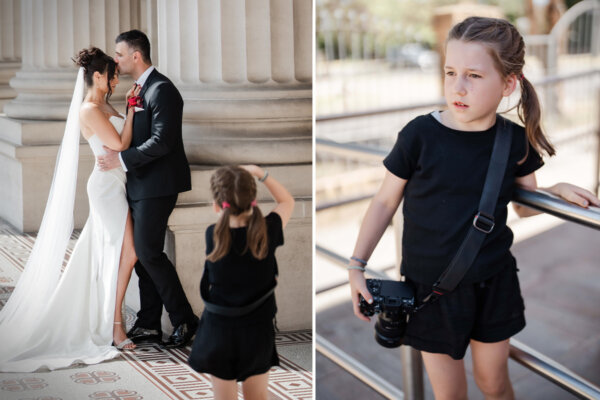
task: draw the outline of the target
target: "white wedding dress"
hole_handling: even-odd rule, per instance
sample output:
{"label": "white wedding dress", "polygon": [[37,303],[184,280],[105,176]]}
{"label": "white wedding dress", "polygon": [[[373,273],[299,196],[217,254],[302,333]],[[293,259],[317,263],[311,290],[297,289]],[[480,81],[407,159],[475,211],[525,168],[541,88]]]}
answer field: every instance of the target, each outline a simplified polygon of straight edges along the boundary
{"label": "white wedding dress", "polygon": [[[105,172],[100,171],[96,166],[90,176],[87,185],[90,213],[66,267],[53,292],[47,299],[31,295],[17,305],[19,312],[11,311],[10,319],[0,320],[0,372],[30,372],[42,368],[55,369],[69,366],[75,363],[95,364],[118,356],[120,352],[111,345],[112,339],[118,269],[128,209],[125,185],[127,176],[121,167]],[[95,134],[87,139],[95,156],[105,154],[101,140]],[[124,118],[113,116],[109,119],[119,133],[123,130]]]}

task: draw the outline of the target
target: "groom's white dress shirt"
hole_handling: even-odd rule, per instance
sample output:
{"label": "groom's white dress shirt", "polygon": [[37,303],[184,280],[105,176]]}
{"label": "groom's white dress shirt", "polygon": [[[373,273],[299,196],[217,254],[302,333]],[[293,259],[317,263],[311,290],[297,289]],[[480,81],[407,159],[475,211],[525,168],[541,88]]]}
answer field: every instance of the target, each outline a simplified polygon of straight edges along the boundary
{"label": "groom's white dress shirt", "polygon": [[135,82],[136,83],[140,86],[143,86],[145,83],[147,79],[150,74],[155,68],[154,66],[149,66],[144,72]]}
{"label": "groom's white dress shirt", "polygon": [[[141,87],[143,87],[147,79],[150,74],[155,68],[154,66],[149,66],[135,82],[137,84]],[[118,155],[122,167],[125,172],[127,172],[127,169],[122,159],[120,151]]]}

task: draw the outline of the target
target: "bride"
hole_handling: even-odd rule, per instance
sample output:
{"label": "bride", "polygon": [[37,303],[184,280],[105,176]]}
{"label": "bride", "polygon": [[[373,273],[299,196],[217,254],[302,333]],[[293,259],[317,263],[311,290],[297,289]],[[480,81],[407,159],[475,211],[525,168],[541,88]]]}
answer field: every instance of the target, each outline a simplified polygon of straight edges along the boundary
{"label": "bride", "polygon": [[[87,185],[90,213],[62,276],[61,271],[66,248],[73,228],[73,208],[76,185],[80,129],[96,157],[105,153],[103,145],[116,151],[127,149],[131,142],[134,107],[130,107],[126,119],[107,102],[118,81],[117,65],[114,60],[99,49],[93,47],[79,52],[75,60],[80,67],[49,196],[39,233],[30,257],[13,293],[0,313],[0,372],[31,372],[40,368],[57,369],[76,363],[92,364],[116,357],[121,349],[132,349],[136,346],[126,337],[121,308],[133,267],[137,259],[134,248],[132,224],[125,192],[126,173],[120,168],[102,173],[96,165],[90,176]],[[88,90],[82,102],[84,79]],[[128,97],[138,95],[133,89],[128,92]]]}

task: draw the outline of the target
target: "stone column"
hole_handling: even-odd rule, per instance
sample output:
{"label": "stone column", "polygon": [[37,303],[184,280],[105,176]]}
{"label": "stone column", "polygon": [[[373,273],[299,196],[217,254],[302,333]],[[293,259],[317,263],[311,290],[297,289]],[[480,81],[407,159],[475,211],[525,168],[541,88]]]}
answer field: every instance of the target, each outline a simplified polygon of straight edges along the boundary
{"label": "stone column", "polygon": [[[192,167],[192,191],[180,194],[178,205],[170,219],[170,249],[187,294],[196,312],[200,313],[202,305],[198,292],[204,257],[204,232],[207,226],[216,221],[208,183],[210,175],[218,165],[253,163],[261,165],[287,186],[297,200],[293,217],[285,231],[286,244],[278,253],[280,272],[278,295],[280,329],[289,330],[311,327],[312,225],[312,1],[306,0],[157,0],[157,68],[177,85],[185,101],[183,130],[186,153]],[[261,186],[258,200],[266,213],[273,208],[272,198]]]}
{"label": "stone column", "polygon": [[2,112],[3,106],[8,101],[16,96],[16,92],[9,85],[9,80],[13,77],[20,66],[21,58],[21,47],[20,0],[0,0],[0,112]]}
{"label": "stone column", "polygon": [[311,161],[312,64],[312,5],[310,0],[189,0],[167,1],[158,1],[158,69],[172,80],[179,88],[185,101],[184,116],[184,135],[187,155],[191,164],[261,163],[266,164],[280,163],[289,164],[306,163]]}
{"label": "stone column", "polygon": [[[0,184],[3,188],[0,197],[0,216],[22,231],[34,231],[39,228],[53,173],[58,147],[62,138],[66,118],[76,78],[76,68],[71,59],[78,50],[92,45],[114,54],[114,38],[122,31],[139,25],[139,1],[100,0],[20,0],[20,13],[21,41],[22,66],[10,81],[10,85],[16,92],[17,96],[3,107],[7,117],[0,117]],[[75,220],[76,227],[82,227],[88,213],[85,183],[94,161],[88,146],[83,144],[80,151],[80,165]],[[122,98],[128,86],[124,82],[113,98],[113,104]]]}

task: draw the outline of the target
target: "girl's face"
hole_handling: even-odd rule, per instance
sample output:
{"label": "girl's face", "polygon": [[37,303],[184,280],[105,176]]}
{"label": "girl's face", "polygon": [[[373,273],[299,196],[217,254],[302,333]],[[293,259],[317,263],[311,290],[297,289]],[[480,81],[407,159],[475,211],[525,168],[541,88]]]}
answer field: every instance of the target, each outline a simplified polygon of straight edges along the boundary
{"label": "girl's face", "polygon": [[486,130],[494,124],[496,111],[502,97],[510,95],[516,86],[516,79],[514,75],[504,79],[496,69],[492,58],[489,54],[487,47],[480,43],[457,40],[449,40],[446,49],[444,90],[446,102],[448,106],[450,121],[454,127],[461,130],[472,131]]}

